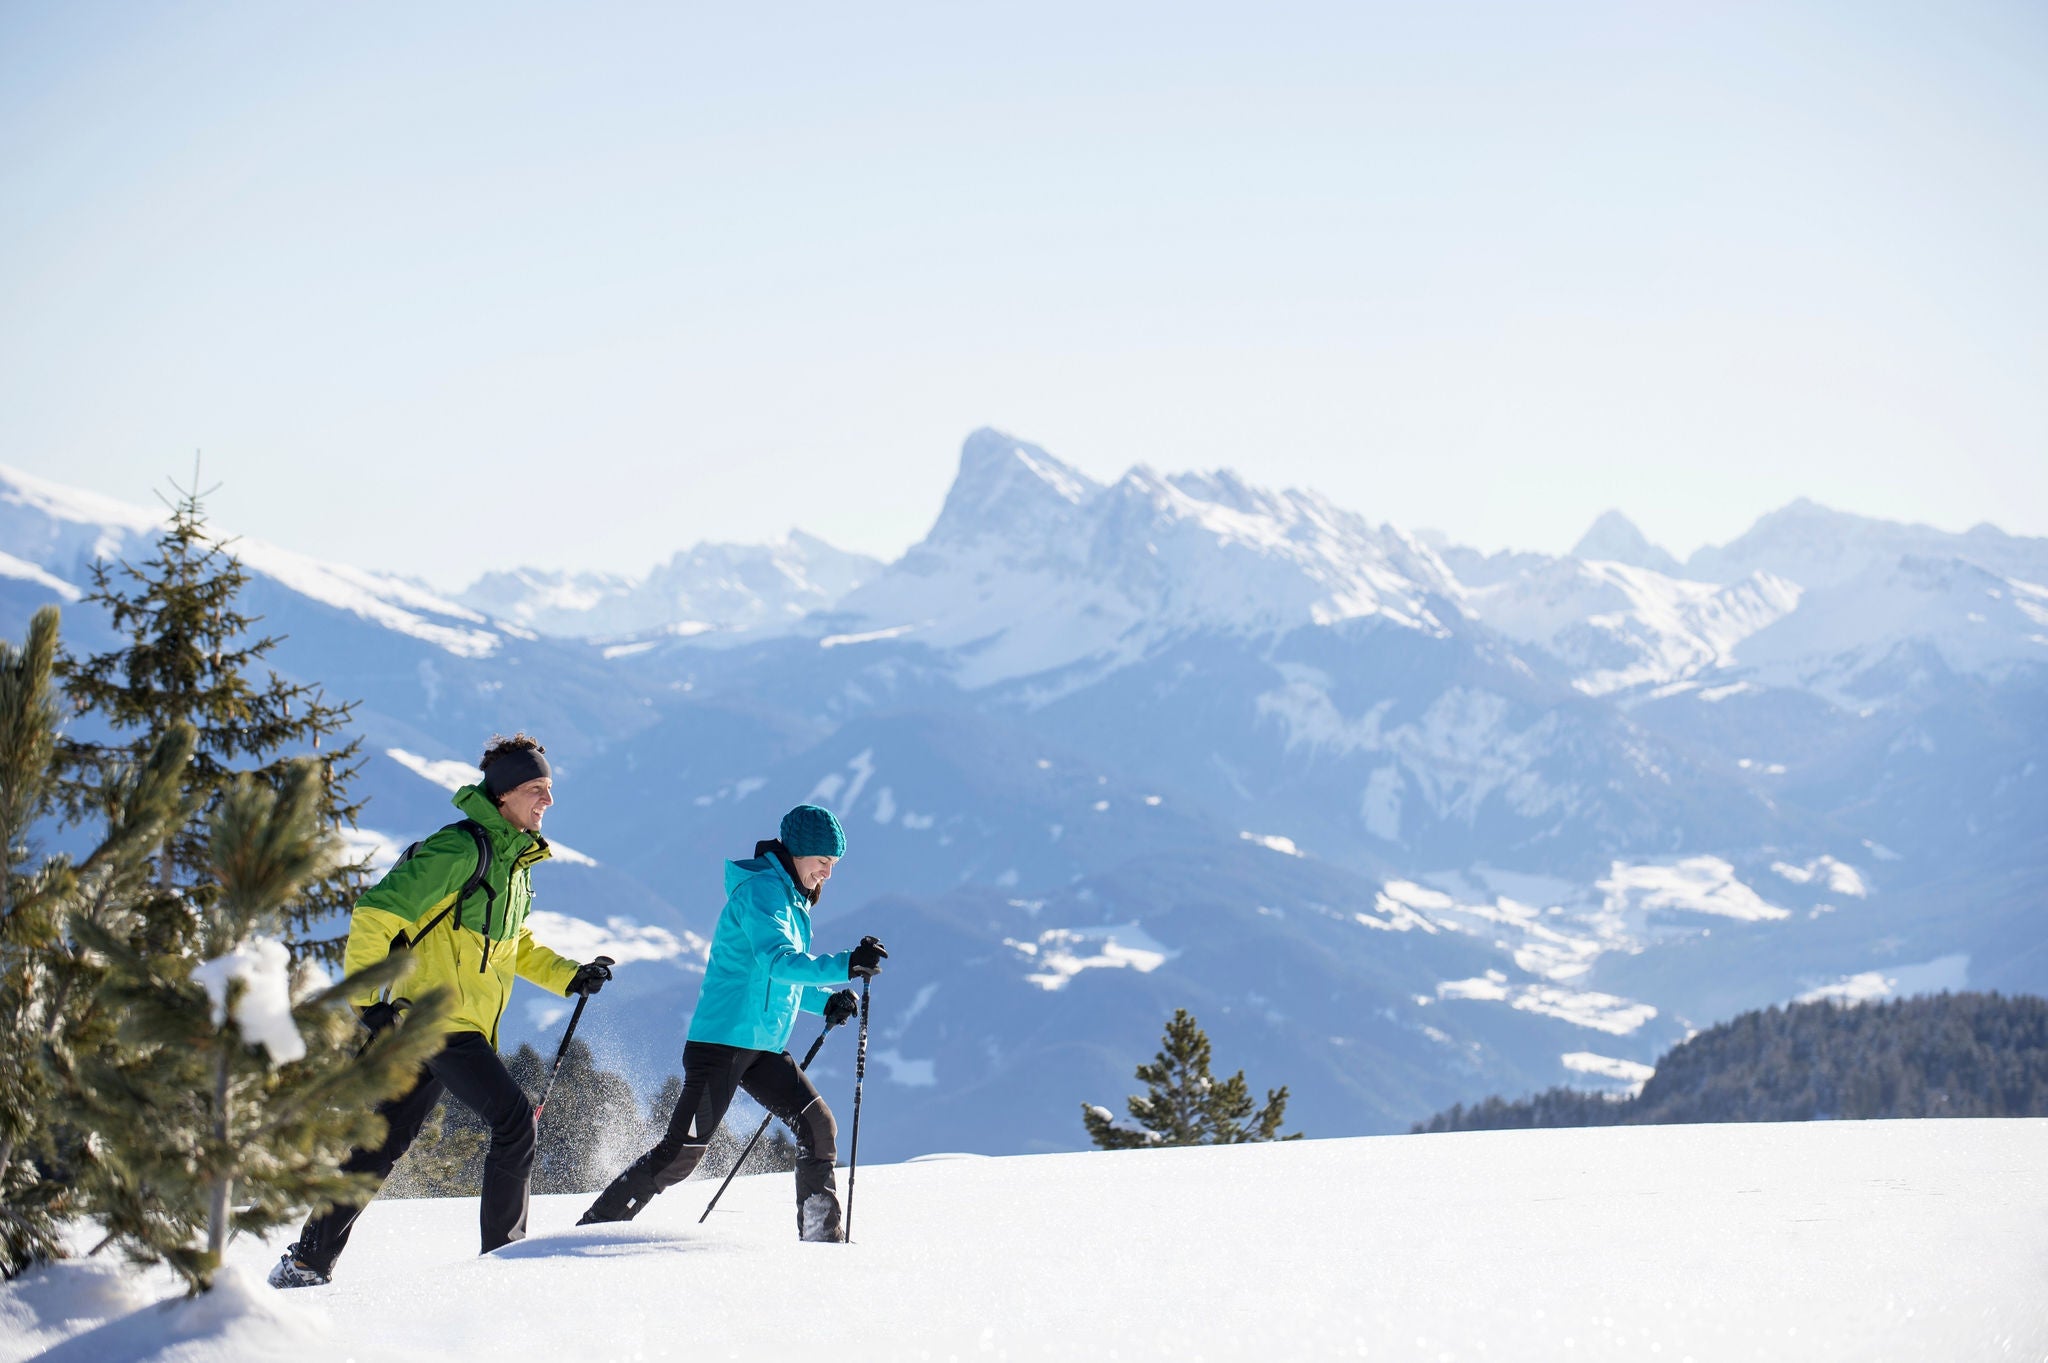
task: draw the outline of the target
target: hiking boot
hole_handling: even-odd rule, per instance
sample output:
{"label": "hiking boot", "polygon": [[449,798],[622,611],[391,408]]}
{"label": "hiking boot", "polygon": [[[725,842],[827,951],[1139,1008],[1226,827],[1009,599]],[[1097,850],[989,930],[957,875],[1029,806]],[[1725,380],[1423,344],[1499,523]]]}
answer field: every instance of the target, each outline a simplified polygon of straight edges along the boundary
{"label": "hiking boot", "polygon": [[325,1285],[331,1283],[330,1273],[308,1265],[294,1256],[298,1248],[295,1244],[283,1254],[278,1264],[273,1267],[267,1278],[268,1285],[277,1289],[286,1289]]}
{"label": "hiking boot", "polygon": [[808,1197],[799,1206],[799,1239],[805,1242],[841,1243],[845,1240],[840,1202],[832,1191],[821,1191]]}

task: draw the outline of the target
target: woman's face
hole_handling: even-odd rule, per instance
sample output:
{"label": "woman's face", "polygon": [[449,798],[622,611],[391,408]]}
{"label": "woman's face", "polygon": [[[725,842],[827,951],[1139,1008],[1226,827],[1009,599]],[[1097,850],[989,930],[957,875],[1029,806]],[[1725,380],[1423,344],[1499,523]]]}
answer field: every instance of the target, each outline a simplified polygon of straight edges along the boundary
{"label": "woman's face", "polygon": [[830,877],[838,859],[831,856],[816,855],[791,858],[800,884],[807,891],[815,894]]}

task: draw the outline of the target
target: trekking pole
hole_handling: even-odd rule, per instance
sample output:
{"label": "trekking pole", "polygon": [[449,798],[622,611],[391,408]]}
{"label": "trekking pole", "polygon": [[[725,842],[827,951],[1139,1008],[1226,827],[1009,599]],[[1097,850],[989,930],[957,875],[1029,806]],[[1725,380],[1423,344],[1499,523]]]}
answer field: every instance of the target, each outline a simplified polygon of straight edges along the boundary
{"label": "trekking pole", "polygon": [[[562,1065],[571,1041],[590,996],[586,993],[580,995],[555,1056],[540,1097],[534,1106],[533,1119],[538,1122]],[[610,958],[601,956],[593,959],[608,966],[614,963]]]}
{"label": "trekking pole", "polygon": [[870,977],[864,976],[862,982],[853,1120],[849,1159],[849,1175],[845,1222],[845,1236],[848,1243],[852,1242],[852,1233],[855,1179],[857,1175],[858,1138],[863,1084],[868,1041],[869,1013],[868,989]]}
{"label": "trekking pole", "polygon": [[588,1001],[588,995],[580,997],[556,1054],[540,1097],[535,1105],[533,1114],[535,1121],[539,1120],[562,1064],[568,1047]]}
{"label": "trekking pole", "polygon": [[[772,1118],[772,1114],[764,1117],[759,1127],[733,1164],[700,1218],[700,1225],[706,1220],[766,1130]],[[800,1070],[806,1070],[821,1048],[830,1029],[828,1025],[815,1039],[800,1065]]]}

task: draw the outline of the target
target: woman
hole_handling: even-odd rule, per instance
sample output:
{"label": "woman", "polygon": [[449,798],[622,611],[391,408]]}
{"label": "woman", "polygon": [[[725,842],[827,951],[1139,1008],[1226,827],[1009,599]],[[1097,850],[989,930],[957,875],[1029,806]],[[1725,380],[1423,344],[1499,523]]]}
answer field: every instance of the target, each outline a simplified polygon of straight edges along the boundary
{"label": "woman", "polygon": [[835,1177],[837,1127],[828,1106],[786,1049],[799,1010],[822,1013],[829,1027],[846,1021],[859,1007],[853,991],[826,986],[877,974],[887,953],[875,937],[865,937],[853,951],[811,956],[811,913],[847,844],[835,815],[808,803],[792,809],[781,821],[778,839],[757,844],[753,859],[725,864],[728,899],[715,930],[706,975],[683,1052],[684,1086],[663,1139],[609,1184],[578,1224],[630,1220],[659,1192],[687,1178],[701,1160],[737,1089],[742,1089],[792,1130],[797,1146],[798,1233],[803,1241],[843,1241]]}

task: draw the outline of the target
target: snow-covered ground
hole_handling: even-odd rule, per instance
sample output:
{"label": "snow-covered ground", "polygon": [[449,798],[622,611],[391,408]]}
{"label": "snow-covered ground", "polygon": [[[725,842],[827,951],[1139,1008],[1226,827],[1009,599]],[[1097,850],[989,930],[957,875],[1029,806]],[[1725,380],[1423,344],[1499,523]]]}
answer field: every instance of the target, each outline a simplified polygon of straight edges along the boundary
{"label": "snow-covered ground", "polygon": [[248,1241],[230,1247],[236,1278],[201,1303],[146,1304],[168,1281],[133,1284],[99,1264],[61,1266],[0,1290],[0,1360],[180,1360],[507,1359],[551,1363],[644,1359],[1218,1359],[2039,1360],[2048,1345],[2048,1119],[1662,1127],[1367,1138],[1219,1148],[999,1158],[935,1157],[861,1172],[850,1247],[797,1244],[787,1175],[740,1179],[705,1226],[696,1223],[714,1184],[695,1181],[667,1194],[630,1226],[574,1228],[585,1197],[538,1198],[528,1240],[479,1259],[472,1201],[387,1201],[367,1213],[334,1285],[282,1295],[252,1286],[278,1248]]}

